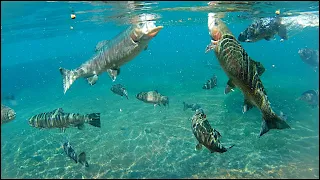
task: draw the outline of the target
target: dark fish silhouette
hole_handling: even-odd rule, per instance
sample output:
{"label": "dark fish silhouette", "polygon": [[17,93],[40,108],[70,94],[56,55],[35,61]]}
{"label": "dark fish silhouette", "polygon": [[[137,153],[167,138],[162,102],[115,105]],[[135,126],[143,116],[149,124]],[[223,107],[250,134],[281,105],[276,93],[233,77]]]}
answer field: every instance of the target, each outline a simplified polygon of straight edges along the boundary
{"label": "dark fish silhouette", "polygon": [[190,108],[191,108],[192,111],[196,111],[198,109],[202,107],[198,104],[188,104],[184,102],[183,101],[184,108],[183,109],[184,111]]}
{"label": "dark fish silhouette", "polygon": [[217,76],[216,75],[212,75],[214,76],[208,80],[207,81],[203,86],[203,87],[201,88],[206,89],[208,90],[213,88],[217,86]]}
{"label": "dark fish silhouette", "polygon": [[202,109],[197,109],[194,116],[191,119],[192,126],[191,127],[194,135],[198,141],[198,144],[196,145],[196,149],[199,150],[201,149],[203,144],[207,149],[209,149],[211,153],[215,152],[222,153],[226,152],[226,151],[234,146],[235,145],[229,146],[231,147],[225,148],[220,142],[221,134],[216,130],[212,128],[207,119],[207,118]]}
{"label": "dark fish silhouette", "polygon": [[161,95],[161,94],[157,92],[159,91],[154,90],[156,91],[141,92],[136,95],[136,97],[137,99],[147,103],[151,103],[155,105],[159,105],[163,104],[164,106],[169,105],[169,98],[166,96]]}
{"label": "dark fish silhouette", "polygon": [[33,127],[40,128],[59,128],[64,132],[66,128],[70,127],[78,127],[78,129],[83,129],[84,127],[84,123],[87,123],[93,126],[97,127],[101,127],[100,120],[100,113],[94,113],[83,115],[76,113],[64,113],[62,108],[58,108],[50,112],[42,113],[32,116],[29,120],[29,125]]}
{"label": "dark fish silhouette", "polygon": [[259,18],[261,19],[255,21],[248,27],[242,32],[240,34],[237,39],[242,42],[255,42],[264,39],[268,41],[270,40],[277,34],[284,40],[288,40],[286,26],[280,21],[282,21],[281,17],[270,17],[266,18]]}
{"label": "dark fish silhouette", "polygon": [[304,49],[300,49],[298,52],[300,56],[303,61],[304,62],[316,69],[319,67],[319,51],[315,49],[303,48]]}
{"label": "dark fish silhouette", "polygon": [[150,40],[154,38],[164,26],[156,26],[154,21],[144,21],[135,23],[117,36],[113,39],[107,42],[105,41],[99,42],[96,48],[96,54],[90,59],[84,63],[79,67],[73,70],[68,70],[60,67],[60,72],[63,78],[64,94],[68,90],[75,80],[79,78],[87,78],[89,84],[94,85],[97,80],[99,75],[104,72],[108,72],[110,77],[114,81],[120,72],[120,67],[133,59],[142,51],[146,49]]}
{"label": "dark fish silhouette", "polygon": [[121,96],[125,96],[128,100],[128,93],[124,86],[120,84],[115,84],[117,85],[113,85],[110,90],[114,93],[119,95]]}
{"label": "dark fish silhouette", "polygon": [[69,142],[65,142],[63,145],[64,152],[66,153],[68,157],[69,157],[75,161],[77,163],[79,162],[80,163],[86,167],[89,167],[89,165],[86,159],[86,155],[85,152],[80,153],[78,157],[75,151],[72,146],[71,146]]}
{"label": "dark fish silhouette", "polygon": [[211,43],[206,47],[206,52],[213,50],[221,66],[229,78],[227,89],[233,89],[237,86],[242,91],[244,98],[243,113],[247,111],[255,106],[259,108],[263,116],[262,127],[261,126],[260,137],[271,129],[280,129],[291,128],[285,121],[275,114],[271,107],[265,90],[260,77],[265,70],[262,64],[251,59],[241,45],[232,34],[225,24],[219,18],[215,17],[215,13],[209,13],[208,18],[208,23],[209,33],[211,37]]}
{"label": "dark fish silhouette", "polygon": [[5,123],[7,123],[15,119],[16,115],[15,111],[9,107],[6,106],[1,104],[1,125]]}
{"label": "dark fish silhouette", "polygon": [[297,100],[301,100],[306,102],[311,106],[314,108],[319,106],[319,91],[317,90],[309,90],[303,93],[302,94]]}

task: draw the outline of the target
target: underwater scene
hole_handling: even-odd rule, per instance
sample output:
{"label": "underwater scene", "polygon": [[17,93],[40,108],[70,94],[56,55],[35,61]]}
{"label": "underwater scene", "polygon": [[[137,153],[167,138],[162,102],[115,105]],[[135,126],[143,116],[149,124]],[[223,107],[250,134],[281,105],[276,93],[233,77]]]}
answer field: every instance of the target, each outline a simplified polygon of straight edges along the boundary
{"label": "underwater scene", "polygon": [[1,1],[1,178],[41,179],[45,178],[88,179],[117,178],[141,179],[158,178],[200,179],[207,178],[231,179],[240,178],[306,178],[319,179],[319,1],[119,1]]}

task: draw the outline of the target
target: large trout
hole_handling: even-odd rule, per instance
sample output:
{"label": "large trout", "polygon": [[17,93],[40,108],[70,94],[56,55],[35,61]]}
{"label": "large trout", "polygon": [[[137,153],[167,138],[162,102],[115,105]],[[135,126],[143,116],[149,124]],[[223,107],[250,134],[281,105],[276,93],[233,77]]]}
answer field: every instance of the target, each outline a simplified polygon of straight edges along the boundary
{"label": "large trout", "polygon": [[140,22],[137,22],[132,25],[113,39],[109,41],[98,42],[99,45],[94,56],[86,62],[79,67],[73,70],[68,70],[60,67],[60,72],[63,76],[63,80],[64,94],[68,90],[74,81],[79,78],[87,78],[89,84],[93,85],[101,73],[107,72],[114,82],[115,78],[120,72],[120,66],[121,66],[127,63],[137,56],[140,52],[146,49],[150,40],[157,35],[159,31],[164,27],[162,26],[155,26],[155,21],[144,21]]}
{"label": "large trout", "polygon": [[231,32],[223,22],[219,18],[215,17],[215,13],[208,13],[208,23],[209,33],[212,39],[210,44],[207,47],[206,52],[213,50],[221,66],[229,78],[225,92],[227,93],[237,87],[242,91],[244,98],[243,113],[255,106],[259,108],[262,114],[263,118],[260,137],[271,129],[281,129],[290,128],[290,126],[272,110],[265,90],[260,77],[265,70],[262,64],[251,59]]}

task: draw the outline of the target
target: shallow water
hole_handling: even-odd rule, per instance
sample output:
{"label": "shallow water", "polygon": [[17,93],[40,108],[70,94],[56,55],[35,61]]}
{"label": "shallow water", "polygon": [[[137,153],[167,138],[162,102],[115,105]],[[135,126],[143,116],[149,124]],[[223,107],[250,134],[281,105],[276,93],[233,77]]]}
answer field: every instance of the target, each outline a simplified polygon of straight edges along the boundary
{"label": "shallow water", "polygon": [[[6,101],[1,102],[15,109],[17,115],[15,120],[1,126],[1,178],[319,178],[319,109],[310,107],[305,102],[295,100],[305,91],[319,88],[319,71],[315,72],[299,58],[298,49],[306,47],[319,49],[319,26],[310,26],[303,28],[293,25],[289,33],[289,40],[281,42],[277,35],[275,40],[252,43],[241,43],[249,55],[253,59],[262,63],[266,69],[261,78],[274,111],[279,115],[281,111],[288,116],[287,120],[292,129],[278,130],[271,130],[258,139],[262,117],[260,112],[256,107],[242,115],[243,96],[239,89],[227,95],[223,93],[228,78],[221,69],[206,67],[207,62],[219,65],[213,53],[204,54],[204,50],[210,39],[207,28],[207,13],[211,11],[224,11],[228,5],[208,9],[206,2],[163,2],[147,4],[143,9],[129,10],[116,3],[110,4],[79,2],[62,3],[58,2],[44,2],[35,4],[28,2],[5,4],[1,2],[2,17],[1,93],[14,93],[17,105],[13,105]],[[126,28],[128,18],[141,12],[160,14],[156,25],[164,25],[164,29],[150,42],[148,49],[140,54],[133,60],[121,68],[121,73],[115,82],[112,82],[106,74],[102,74],[95,86],[89,86],[85,80],[77,80],[64,95],[59,67],[74,69],[92,56],[96,43],[102,40],[110,39]],[[228,12],[224,19],[230,29],[236,36],[250,24],[254,18],[273,16],[275,10],[279,8],[287,17],[294,17],[303,12],[313,12],[319,8],[318,3],[311,2],[291,4],[281,2],[277,4],[237,5],[237,12]],[[66,112],[85,113],[101,112],[101,129],[86,124],[84,131],[69,127],[64,134],[57,129],[41,130],[29,126],[27,121],[32,115],[53,110],[60,107]],[[196,140],[192,132],[190,118],[195,113],[190,110],[183,111],[183,102],[200,104],[206,114],[211,125],[221,133],[223,145],[237,144],[224,154],[211,153],[205,148],[195,152]],[[167,108],[144,103],[134,98],[138,92],[156,90],[169,97],[171,105]],[[90,168],[83,167],[66,156],[61,146],[66,140],[70,141],[77,153],[86,152]],[[128,89],[129,99],[114,94],[109,90],[114,83],[120,83]],[[218,78],[218,86],[211,90],[203,90],[202,86],[214,73]],[[70,19],[71,7],[78,16],[74,21]],[[249,19],[244,19],[238,14],[249,16]],[[14,10],[18,13],[13,15],[8,12]]]}

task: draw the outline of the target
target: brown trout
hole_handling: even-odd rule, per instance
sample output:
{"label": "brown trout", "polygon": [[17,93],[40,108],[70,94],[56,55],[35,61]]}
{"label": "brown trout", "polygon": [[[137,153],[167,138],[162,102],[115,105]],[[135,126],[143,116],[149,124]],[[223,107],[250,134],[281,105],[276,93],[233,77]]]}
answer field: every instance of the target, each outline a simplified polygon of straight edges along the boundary
{"label": "brown trout", "polygon": [[271,107],[264,87],[260,78],[260,77],[265,70],[262,64],[251,59],[243,48],[224,23],[219,18],[215,17],[215,13],[208,13],[208,22],[209,34],[212,38],[211,43],[206,47],[206,52],[213,50],[221,66],[226,74],[230,78],[227,84],[226,93],[238,86],[244,96],[243,113],[247,111],[255,106],[259,108],[262,114],[263,119],[260,133],[260,137],[271,129],[280,129],[291,128],[284,120],[274,113]]}
{"label": "brown trout", "polygon": [[209,149],[211,153],[217,152],[222,153],[226,152],[226,151],[234,146],[235,145],[229,146],[231,147],[225,148],[220,142],[221,134],[216,130],[212,128],[207,119],[207,117],[201,108],[199,108],[191,119],[191,124],[192,124],[191,128],[194,135],[198,141],[198,143],[196,146],[196,150],[200,150],[203,144],[207,149]]}

